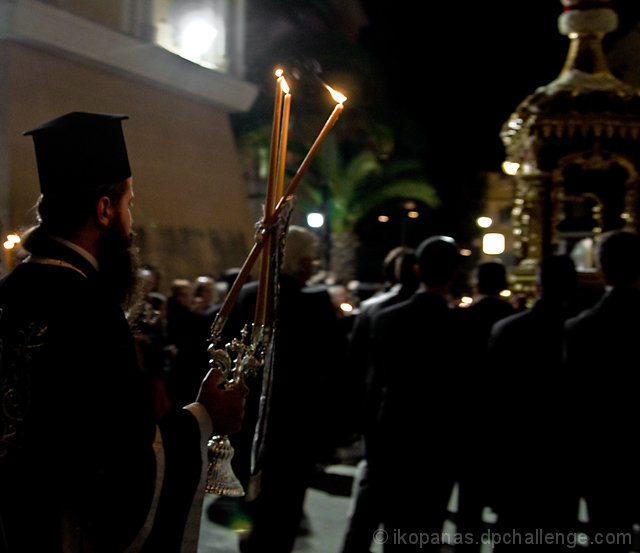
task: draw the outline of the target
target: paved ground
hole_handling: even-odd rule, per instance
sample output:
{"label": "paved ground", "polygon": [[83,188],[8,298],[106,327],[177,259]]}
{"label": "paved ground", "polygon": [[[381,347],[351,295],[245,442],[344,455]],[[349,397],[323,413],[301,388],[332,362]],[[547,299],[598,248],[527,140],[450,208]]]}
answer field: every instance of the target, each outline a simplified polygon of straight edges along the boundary
{"label": "paved ground", "polygon": [[[308,491],[305,506],[310,528],[308,534],[297,539],[293,553],[338,553],[342,538],[347,522],[346,518],[350,502],[349,498],[342,495],[335,495],[312,488]],[[207,516],[207,510],[214,503],[218,513],[227,511],[225,500],[221,500],[215,496],[206,496],[205,501],[198,553],[238,553],[237,542],[237,534],[226,526],[211,522]],[[335,469],[346,475],[352,474],[355,468],[342,466]],[[240,526],[243,521],[234,521]],[[230,526],[235,523],[230,520]]]}

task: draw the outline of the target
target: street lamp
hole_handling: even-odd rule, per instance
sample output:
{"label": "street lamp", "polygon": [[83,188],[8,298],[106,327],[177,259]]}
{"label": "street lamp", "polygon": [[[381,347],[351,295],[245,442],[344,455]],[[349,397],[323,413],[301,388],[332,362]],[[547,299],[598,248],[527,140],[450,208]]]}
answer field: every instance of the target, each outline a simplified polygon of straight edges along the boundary
{"label": "street lamp", "polygon": [[500,233],[486,233],[483,237],[482,245],[483,253],[490,255],[497,255],[502,254],[505,250],[505,236]]}
{"label": "street lamp", "polygon": [[324,224],[324,214],[317,212],[312,212],[307,215],[307,225],[312,228],[321,228]]}
{"label": "street lamp", "polygon": [[484,228],[488,228],[493,224],[493,220],[490,217],[486,216],[482,216],[477,218],[476,223],[479,227]]}

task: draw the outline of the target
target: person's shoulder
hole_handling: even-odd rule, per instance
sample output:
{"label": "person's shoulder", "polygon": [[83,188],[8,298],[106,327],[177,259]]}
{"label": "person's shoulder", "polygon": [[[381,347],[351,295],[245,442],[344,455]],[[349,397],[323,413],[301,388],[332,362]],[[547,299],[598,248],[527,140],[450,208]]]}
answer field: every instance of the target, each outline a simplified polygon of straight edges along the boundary
{"label": "person's shoulder", "polygon": [[492,334],[502,334],[511,332],[518,333],[522,326],[528,325],[533,313],[530,307],[526,309],[518,312],[514,312],[500,319],[493,324],[492,330]]}
{"label": "person's shoulder", "polygon": [[598,326],[599,322],[601,309],[599,303],[583,310],[574,316],[567,319],[564,323],[564,329],[569,334],[573,334],[586,332],[593,327]]}
{"label": "person's shoulder", "polygon": [[327,286],[320,284],[314,284],[312,285],[304,286],[300,291],[300,300],[304,302],[304,304],[308,306],[319,305],[332,305],[331,296],[327,287]]}
{"label": "person's shoulder", "polygon": [[392,321],[406,317],[406,314],[415,307],[415,301],[413,295],[412,297],[399,302],[386,305],[381,305],[370,313],[371,319],[374,325],[387,324],[387,321]]}
{"label": "person's shoulder", "polygon": [[73,303],[76,297],[80,303],[86,300],[91,293],[91,287],[87,277],[82,273],[69,267],[34,263],[22,263],[11,273],[4,278],[0,287],[0,296],[18,301],[29,301],[51,303],[61,302],[66,303]]}

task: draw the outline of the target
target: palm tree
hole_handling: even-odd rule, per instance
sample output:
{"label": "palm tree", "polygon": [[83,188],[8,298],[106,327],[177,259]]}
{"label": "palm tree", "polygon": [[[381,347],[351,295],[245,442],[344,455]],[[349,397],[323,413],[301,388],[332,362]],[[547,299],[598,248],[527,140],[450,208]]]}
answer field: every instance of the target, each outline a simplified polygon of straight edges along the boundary
{"label": "palm tree", "polygon": [[307,177],[307,181],[301,188],[298,200],[301,209],[308,212],[324,210],[330,226],[331,260],[330,268],[338,281],[352,280],[355,274],[355,256],[358,240],[354,230],[359,220],[372,210],[388,201],[419,201],[434,209],[440,204],[436,191],[423,176],[421,163],[412,159],[385,160],[387,154],[381,155],[372,149],[362,150],[346,161],[341,152],[335,135],[329,135],[324,144],[315,171]]}

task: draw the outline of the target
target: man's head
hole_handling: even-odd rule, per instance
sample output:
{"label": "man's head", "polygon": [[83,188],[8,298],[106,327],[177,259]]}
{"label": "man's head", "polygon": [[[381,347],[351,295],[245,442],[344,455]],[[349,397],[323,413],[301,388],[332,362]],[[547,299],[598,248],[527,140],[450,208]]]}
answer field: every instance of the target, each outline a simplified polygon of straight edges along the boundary
{"label": "man's head", "polygon": [[479,294],[492,296],[498,294],[508,287],[505,265],[496,261],[488,261],[478,265],[476,272],[476,287]]}
{"label": "man's head", "polygon": [[287,232],[283,258],[281,272],[297,280],[302,284],[306,283],[313,275],[314,264],[318,257],[318,241],[314,234],[302,227],[291,225]]}
{"label": "man's head", "polygon": [[459,261],[458,246],[453,238],[446,236],[433,236],[421,242],[416,252],[421,281],[429,287],[446,287],[450,285],[454,277],[458,267]]}
{"label": "man's head", "polygon": [[385,257],[383,263],[383,270],[385,278],[388,282],[406,284],[404,285],[417,287],[418,283],[418,279],[415,273],[416,255],[414,249],[403,246],[399,246],[389,251]]}
{"label": "man's head", "polygon": [[33,138],[41,193],[38,208],[40,225],[53,235],[67,238],[79,229],[94,212],[96,202],[103,196],[109,197],[115,204],[126,191],[131,174],[121,121],[128,116],[79,112],[71,112],[23,133]]}
{"label": "man's head", "polygon": [[131,174],[121,122],[127,116],[78,112],[73,112],[47,122],[23,134],[33,137],[41,192],[38,204],[38,225],[28,233],[24,241],[24,249],[37,254],[46,240],[53,237],[66,239],[81,245],[97,258],[105,284],[118,300],[123,301],[131,296],[137,271],[132,248],[132,219],[130,209],[133,198]]}
{"label": "man's head", "polygon": [[607,285],[614,286],[628,286],[637,285],[640,280],[640,238],[634,233],[627,231],[611,231],[602,235],[598,248],[598,264]]}
{"label": "man's head", "polygon": [[538,273],[538,281],[542,297],[560,301],[565,301],[571,298],[577,287],[577,274],[573,260],[567,255],[549,255],[541,261]]}

